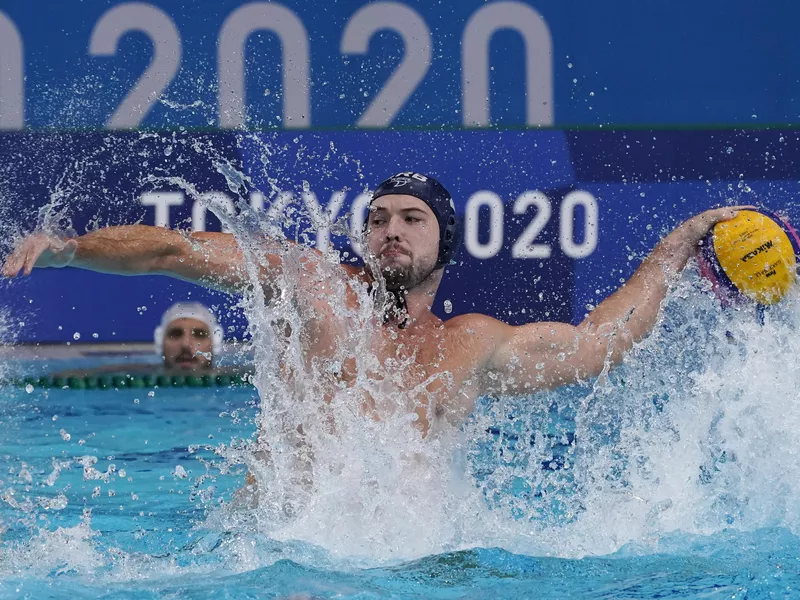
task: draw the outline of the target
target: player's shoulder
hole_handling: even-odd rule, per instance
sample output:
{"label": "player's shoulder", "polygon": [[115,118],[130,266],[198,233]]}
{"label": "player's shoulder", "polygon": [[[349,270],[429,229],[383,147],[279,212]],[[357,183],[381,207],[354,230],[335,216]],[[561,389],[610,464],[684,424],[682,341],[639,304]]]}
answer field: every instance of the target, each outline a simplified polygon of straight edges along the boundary
{"label": "player's shoulder", "polygon": [[508,329],[509,325],[495,318],[479,313],[469,313],[451,318],[444,322],[445,328],[452,331],[460,331],[482,335],[490,335],[504,331]]}
{"label": "player's shoulder", "polygon": [[340,265],[342,269],[346,274],[349,278],[357,279],[364,282],[369,282],[370,279],[367,272],[363,266],[341,263]]}

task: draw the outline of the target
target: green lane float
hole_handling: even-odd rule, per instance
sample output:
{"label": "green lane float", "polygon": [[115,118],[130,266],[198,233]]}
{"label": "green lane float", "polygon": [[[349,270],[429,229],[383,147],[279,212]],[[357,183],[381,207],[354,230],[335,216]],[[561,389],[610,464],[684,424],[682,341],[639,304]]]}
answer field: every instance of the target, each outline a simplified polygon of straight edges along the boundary
{"label": "green lane float", "polygon": [[175,374],[138,374],[118,373],[114,374],[76,376],[53,376],[27,377],[20,379],[7,381],[3,383],[23,388],[46,389],[100,390],[133,388],[137,389],[156,388],[199,388],[252,386],[250,373],[189,375]]}

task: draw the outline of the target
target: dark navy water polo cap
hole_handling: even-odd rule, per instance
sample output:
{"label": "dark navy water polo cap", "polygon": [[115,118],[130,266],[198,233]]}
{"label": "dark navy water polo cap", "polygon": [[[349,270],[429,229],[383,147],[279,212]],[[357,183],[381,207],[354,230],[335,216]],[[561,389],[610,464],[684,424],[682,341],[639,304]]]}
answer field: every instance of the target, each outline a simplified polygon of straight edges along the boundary
{"label": "dark navy water polo cap", "polygon": [[458,250],[462,241],[463,236],[452,198],[448,191],[437,180],[432,177],[412,172],[403,172],[392,176],[380,184],[375,190],[372,197],[372,201],[382,196],[391,195],[410,195],[423,201],[431,208],[438,222],[440,231],[438,260],[436,264],[437,268],[448,265]]}

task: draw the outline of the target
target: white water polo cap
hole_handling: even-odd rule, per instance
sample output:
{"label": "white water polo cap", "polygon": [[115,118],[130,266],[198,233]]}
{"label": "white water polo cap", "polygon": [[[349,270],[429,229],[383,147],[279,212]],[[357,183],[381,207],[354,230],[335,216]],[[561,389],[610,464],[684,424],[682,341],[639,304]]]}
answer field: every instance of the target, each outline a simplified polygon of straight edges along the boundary
{"label": "white water polo cap", "polygon": [[212,339],[212,351],[215,357],[219,355],[222,351],[223,337],[223,331],[216,318],[208,308],[199,302],[179,302],[174,304],[163,314],[160,325],[155,329],[154,336],[154,341],[156,352],[160,354],[163,350],[164,337],[169,324],[176,320],[186,318],[196,319],[207,325]]}

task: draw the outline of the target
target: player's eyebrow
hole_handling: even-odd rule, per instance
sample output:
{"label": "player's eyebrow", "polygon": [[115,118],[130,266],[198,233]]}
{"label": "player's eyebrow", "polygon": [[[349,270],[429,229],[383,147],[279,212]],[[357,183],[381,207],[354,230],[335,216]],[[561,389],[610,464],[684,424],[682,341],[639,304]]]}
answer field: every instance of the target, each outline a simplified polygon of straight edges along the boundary
{"label": "player's eyebrow", "polygon": [[[417,212],[422,214],[426,214],[424,210],[419,207],[410,207],[404,208],[398,210],[399,213],[404,213]],[[379,213],[385,213],[389,211],[384,207],[375,207],[371,209],[372,214]]]}

